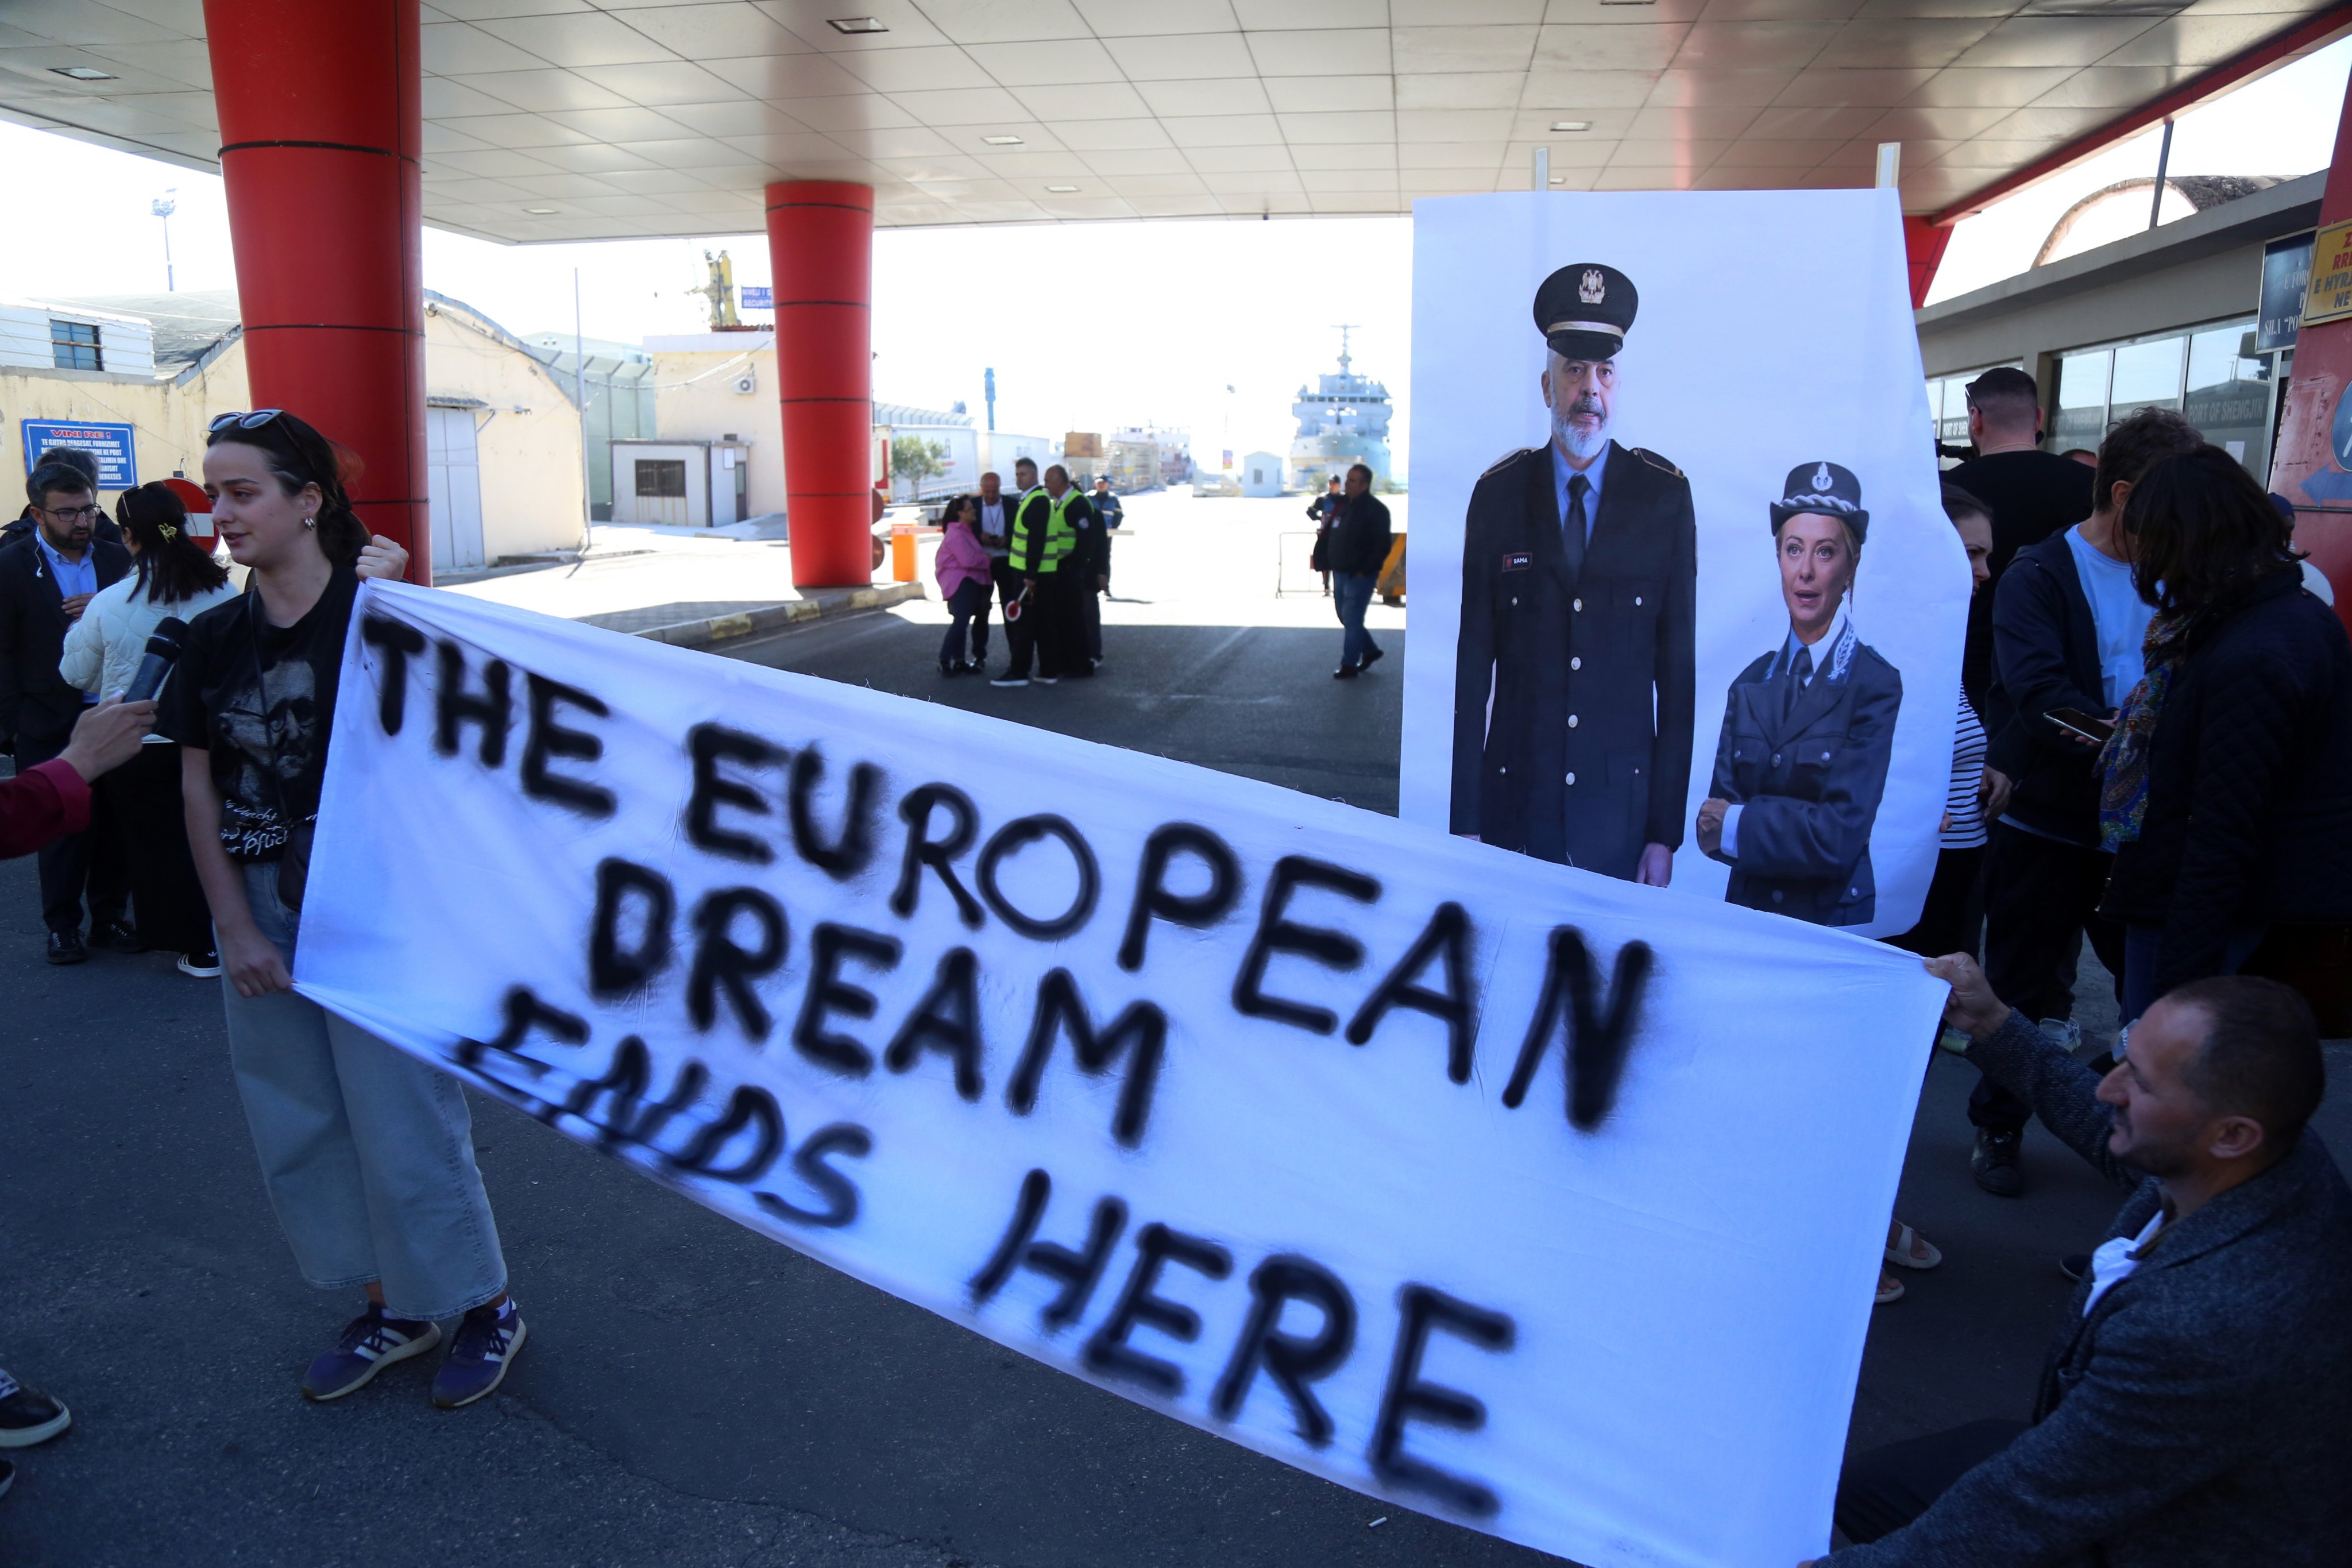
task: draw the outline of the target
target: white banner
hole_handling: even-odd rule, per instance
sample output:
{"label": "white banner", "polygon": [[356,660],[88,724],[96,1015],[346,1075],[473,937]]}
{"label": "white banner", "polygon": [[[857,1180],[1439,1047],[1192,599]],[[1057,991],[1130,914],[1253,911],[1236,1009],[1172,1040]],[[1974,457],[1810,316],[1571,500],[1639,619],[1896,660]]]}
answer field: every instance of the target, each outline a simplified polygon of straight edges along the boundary
{"label": "white banner", "polygon": [[[1969,565],[1943,510],[1895,191],[1516,193],[1422,200],[1414,207],[1411,614],[1401,775],[1402,817],[1630,879],[1651,844],[1676,889],[1874,936],[1905,932],[1917,921],[1935,864],[1951,768]],[[1580,561],[1560,558],[1570,479],[1582,473],[1593,496]],[[1799,631],[1828,679],[1783,701]],[[1707,845],[1697,820],[1709,799],[1736,814],[1721,847]],[[1799,574],[1807,533],[1832,559]]]}
{"label": "white banner", "polygon": [[299,989],[415,1054],[750,1227],[1087,1381],[1348,1487],[1586,1563],[1782,1567],[1822,1550],[1884,1235],[1941,990],[1911,958],[1850,936],[1537,862],[1265,784],[928,704],[667,647],[425,589],[369,584],[353,619],[299,956]]}

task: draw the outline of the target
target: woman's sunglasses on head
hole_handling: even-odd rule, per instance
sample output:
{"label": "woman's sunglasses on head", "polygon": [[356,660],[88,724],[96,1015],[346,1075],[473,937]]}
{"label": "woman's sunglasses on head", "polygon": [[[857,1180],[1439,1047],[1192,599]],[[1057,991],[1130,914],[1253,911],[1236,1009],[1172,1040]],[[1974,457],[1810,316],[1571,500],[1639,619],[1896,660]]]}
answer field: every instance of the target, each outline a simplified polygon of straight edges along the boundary
{"label": "woman's sunglasses on head", "polygon": [[246,413],[231,412],[215,416],[209,424],[208,434],[217,434],[231,427],[249,430],[260,427],[278,418],[283,414],[284,410],[272,408]]}

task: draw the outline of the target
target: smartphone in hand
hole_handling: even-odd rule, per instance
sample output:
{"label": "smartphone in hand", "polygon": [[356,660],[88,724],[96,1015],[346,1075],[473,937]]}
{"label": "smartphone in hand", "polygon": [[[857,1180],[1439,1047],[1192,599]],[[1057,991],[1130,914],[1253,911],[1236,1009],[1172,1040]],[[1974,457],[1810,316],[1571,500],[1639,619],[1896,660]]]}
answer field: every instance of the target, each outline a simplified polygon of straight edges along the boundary
{"label": "smartphone in hand", "polygon": [[2063,731],[2090,743],[2103,746],[2114,731],[2116,725],[2109,720],[2070,708],[2056,708],[2047,710],[2046,719]]}

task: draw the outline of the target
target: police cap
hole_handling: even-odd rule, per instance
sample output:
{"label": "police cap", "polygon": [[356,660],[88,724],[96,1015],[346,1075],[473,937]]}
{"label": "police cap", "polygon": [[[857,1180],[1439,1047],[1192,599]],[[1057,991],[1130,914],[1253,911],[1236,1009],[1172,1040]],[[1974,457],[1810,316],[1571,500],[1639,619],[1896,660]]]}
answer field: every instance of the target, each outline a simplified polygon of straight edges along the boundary
{"label": "police cap", "polygon": [[1534,301],[1534,320],[1553,353],[1572,361],[1599,361],[1613,358],[1622,349],[1624,335],[1633,321],[1638,305],[1638,292],[1626,275],[1606,265],[1588,262],[1563,267],[1550,274],[1538,289]]}
{"label": "police cap", "polygon": [[1861,490],[1858,479],[1851,470],[1832,463],[1823,461],[1799,464],[1786,477],[1783,498],[1769,508],[1774,536],[1790,518],[1806,513],[1836,518],[1846,525],[1857,548],[1865,541],[1869,514],[1861,505]]}

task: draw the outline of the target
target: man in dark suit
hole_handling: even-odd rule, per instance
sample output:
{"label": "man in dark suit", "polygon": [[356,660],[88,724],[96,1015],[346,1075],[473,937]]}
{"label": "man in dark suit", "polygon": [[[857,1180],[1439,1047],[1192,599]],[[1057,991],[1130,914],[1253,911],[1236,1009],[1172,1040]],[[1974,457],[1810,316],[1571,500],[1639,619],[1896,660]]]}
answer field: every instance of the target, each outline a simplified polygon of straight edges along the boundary
{"label": "man in dark suit", "polygon": [[1618,355],[1639,303],[1630,279],[1601,264],[1575,264],[1550,274],[1535,295],[1535,321],[1549,350],[1541,386],[1552,417],[1549,441],[1505,458],[1477,481],[1465,516],[1462,607],[1456,655],[1450,828],[1533,857],[1664,887],[1682,832],[1692,753],[1694,709],[1695,519],[1688,480],[1664,457],[1612,440]]}
{"label": "man in dark suit", "polygon": [[[89,482],[75,466],[54,463],[35,467],[26,483],[37,527],[0,549],[0,736],[12,737],[17,769],[27,770],[63,753],[88,700],[58,672],[64,638],[94,594],[127,574],[131,563],[126,549],[92,538],[98,510]],[[88,891],[94,942],[136,950],[136,934],[122,919],[128,890],[126,871],[102,810],[90,830],[65,836],[40,849],[39,870],[50,963],[77,963],[88,956],[80,932],[84,892]]]}
{"label": "man in dark suit", "polygon": [[1945,1016],[1972,1038],[1969,1058],[2030,1101],[2050,1130],[2112,1180],[2137,1183],[2077,1289],[2043,1375],[2031,1426],[1989,1420],[1849,1458],[1837,1494],[1836,1522],[1854,1546],[1822,1561],[1833,1568],[1957,1568],[1960,1564],[2102,1563],[2113,1568],[2342,1563],[2352,1521],[2352,1195],[2327,1149],[2305,1125],[2321,1100],[2326,1073],[2313,1015],[2296,994],[2273,982],[2235,976],[2192,981],[2151,1006],[2130,1033],[2125,1059],[2102,1079],[1997,997],[1972,959],[1957,954],[1927,963],[1953,989]]}
{"label": "man in dark suit", "polygon": [[1892,741],[1902,693],[1898,671],[1861,639],[1851,617],[1851,590],[1868,522],[1857,477],[1841,465],[1801,463],[1788,474],[1783,497],[1769,508],[1790,628],[1781,646],[1746,667],[1729,687],[1708,800],[1698,808],[1697,836],[1703,852],[1733,867],[1725,895],[1729,902],[1832,926],[1864,925],[1874,918],[1874,879],[1867,848],[1890,765]]}

